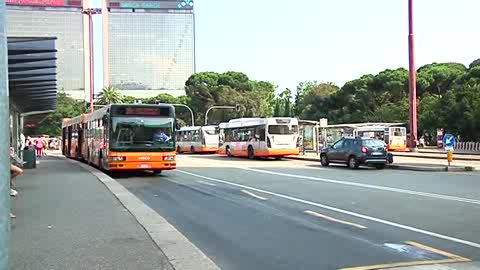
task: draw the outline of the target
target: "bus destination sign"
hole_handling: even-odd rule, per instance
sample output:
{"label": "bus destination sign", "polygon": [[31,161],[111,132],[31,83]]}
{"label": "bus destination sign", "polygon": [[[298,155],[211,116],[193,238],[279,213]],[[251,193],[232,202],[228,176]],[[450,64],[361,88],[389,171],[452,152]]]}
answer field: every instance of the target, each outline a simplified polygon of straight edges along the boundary
{"label": "bus destination sign", "polygon": [[128,107],[127,109],[126,107],[125,115],[134,115],[153,116],[159,116],[161,115],[160,108],[156,108],[136,107]]}

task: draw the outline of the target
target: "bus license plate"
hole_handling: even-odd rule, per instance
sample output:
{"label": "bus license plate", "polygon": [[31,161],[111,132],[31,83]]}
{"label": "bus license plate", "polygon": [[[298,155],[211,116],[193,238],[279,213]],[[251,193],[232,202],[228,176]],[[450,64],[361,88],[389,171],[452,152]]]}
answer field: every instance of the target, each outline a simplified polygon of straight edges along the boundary
{"label": "bus license plate", "polygon": [[150,165],[148,164],[140,164],[139,167],[143,169],[151,168],[150,167]]}
{"label": "bus license plate", "polygon": [[377,156],[379,156],[383,154],[382,152],[373,152],[372,155]]}

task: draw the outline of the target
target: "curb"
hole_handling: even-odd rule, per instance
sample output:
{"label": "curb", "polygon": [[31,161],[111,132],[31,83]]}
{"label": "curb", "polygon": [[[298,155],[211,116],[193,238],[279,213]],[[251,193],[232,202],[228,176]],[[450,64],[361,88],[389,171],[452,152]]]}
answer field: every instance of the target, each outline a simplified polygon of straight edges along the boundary
{"label": "curb", "polygon": [[137,197],[114,179],[101,171],[88,165],[75,160],[68,159],[66,160],[78,165],[89,172],[105,185],[106,187],[131,214],[144,229],[163,254],[164,253],[173,269],[178,270],[221,270],[218,266],[171,224],[154,210],[145,204]]}
{"label": "curb", "polygon": [[[431,167],[419,166],[403,165],[393,164],[389,164],[385,167],[387,168],[397,170],[421,171],[430,172],[469,172],[478,170],[475,167],[469,166],[452,167],[446,166],[439,166]],[[319,159],[315,158],[305,158],[294,156],[290,157],[291,156],[284,158],[295,160],[314,161],[318,161],[319,163]]]}
{"label": "curb", "polygon": [[[446,153],[445,156],[436,156],[426,155],[420,156],[413,154],[401,154],[393,152],[392,151],[393,156],[400,157],[407,157],[423,159],[437,159],[446,160]],[[454,157],[454,160],[467,161],[480,161],[480,159],[474,158],[458,157]]]}

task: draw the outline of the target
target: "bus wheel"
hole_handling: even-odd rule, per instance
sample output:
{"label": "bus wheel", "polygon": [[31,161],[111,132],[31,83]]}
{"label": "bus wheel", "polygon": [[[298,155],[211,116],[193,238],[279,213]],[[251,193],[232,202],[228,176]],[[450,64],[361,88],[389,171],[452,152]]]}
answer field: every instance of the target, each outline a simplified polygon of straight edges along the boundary
{"label": "bus wheel", "polygon": [[153,174],[158,175],[156,174],[161,174],[162,170],[153,170]]}
{"label": "bus wheel", "polygon": [[191,153],[195,153],[195,149],[194,146],[191,146],[190,151]]}
{"label": "bus wheel", "polygon": [[229,146],[227,146],[226,149],[226,153],[228,157],[232,157],[233,156],[231,150]]}
{"label": "bus wheel", "polygon": [[254,150],[252,146],[248,146],[248,158],[253,160],[255,157],[255,155]]}

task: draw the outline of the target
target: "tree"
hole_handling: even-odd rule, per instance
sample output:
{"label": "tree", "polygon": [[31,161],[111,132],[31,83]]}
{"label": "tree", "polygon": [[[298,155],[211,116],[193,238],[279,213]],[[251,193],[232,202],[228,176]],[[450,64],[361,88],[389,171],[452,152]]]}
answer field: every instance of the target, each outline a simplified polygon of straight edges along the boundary
{"label": "tree", "polygon": [[47,117],[38,128],[36,132],[38,134],[47,134],[51,136],[59,136],[62,134],[61,129],[62,122],[64,118],[70,118],[81,115],[86,112],[86,105],[84,101],[79,101],[72,98],[68,96],[63,91],[59,91],[57,95],[57,106],[56,110]]}
{"label": "tree", "polygon": [[96,103],[102,105],[104,105],[122,103],[124,99],[124,96],[120,93],[118,89],[112,86],[107,86],[102,89],[102,90]]}
{"label": "tree", "polygon": [[303,96],[302,101],[298,103],[300,107],[299,111],[301,112],[299,116],[301,119],[310,120],[317,120],[324,117],[329,118],[330,112],[331,114],[330,108],[332,108],[331,101],[331,97],[337,92],[339,88],[335,85],[331,83],[321,83],[316,85]]}
{"label": "tree", "polygon": [[480,58],[475,60],[469,65],[469,69],[471,69],[475,67],[480,66]]}
{"label": "tree", "polygon": [[220,105],[234,106],[239,103],[241,109],[239,113],[234,110],[214,110],[209,113],[209,123],[217,123],[228,120],[235,117],[246,116],[268,116],[273,114],[273,105],[272,100],[274,97],[275,86],[268,82],[251,80],[244,73],[230,71],[221,74],[213,72],[202,72],[191,75],[187,81],[185,87],[186,93],[190,100],[189,106],[196,112],[196,122],[203,122],[205,113],[211,106]]}
{"label": "tree", "polygon": [[463,64],[457,63],[434,63],[423,66],[418,69],[417,83],[418,89],[418,95],[421,96],[425,94],[431,94],[444,95],[447,91],[451,89],[457,79],[465,74],[467,70]]}

